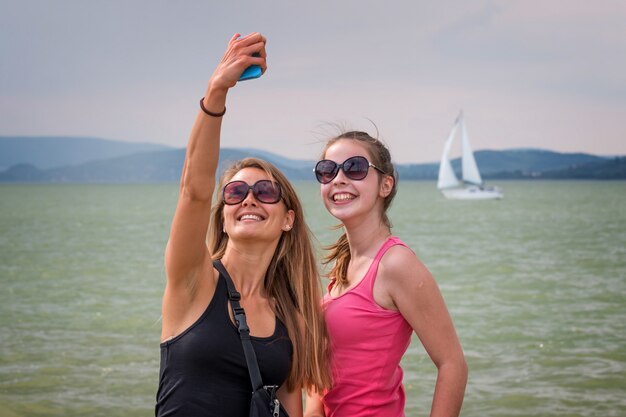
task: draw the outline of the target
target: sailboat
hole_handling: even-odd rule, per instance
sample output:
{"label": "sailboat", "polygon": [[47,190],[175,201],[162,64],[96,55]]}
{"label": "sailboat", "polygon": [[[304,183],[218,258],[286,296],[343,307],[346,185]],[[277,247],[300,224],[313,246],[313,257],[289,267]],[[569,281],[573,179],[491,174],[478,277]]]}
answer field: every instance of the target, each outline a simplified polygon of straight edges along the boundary
{"label": "sailboat", "polygon": [[[486,187],[483,182],[472,150],[470,146],[468,137],[463,118],[463,113],[461,111],[452,128],[444,147],[439,170],[437,187],[447,199],[468,200],[479,200],[502,199],[503,195],[502,190],[498,187]],[[459,181],[452,167],[449,155],[458,130],[460,130],[461,136],[462,158],[462,181]]]}

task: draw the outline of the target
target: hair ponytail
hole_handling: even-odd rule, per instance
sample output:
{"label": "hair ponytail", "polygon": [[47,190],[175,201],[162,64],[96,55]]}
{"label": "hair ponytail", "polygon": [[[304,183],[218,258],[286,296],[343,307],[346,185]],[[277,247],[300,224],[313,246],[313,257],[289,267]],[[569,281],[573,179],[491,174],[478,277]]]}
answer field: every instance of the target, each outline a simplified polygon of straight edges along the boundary
{"label": "hair ponytail", "polygon": [[324,249],[330,252],[323,258],[322,263],[325,265],[332,264],[332,267],[330,271],[327,275],[328,278],[335,281],[338,285],[342,286],[347,284],[347,271],[351,256],[349,245],[346,233],[344,232],[334,244],[325,247]]}

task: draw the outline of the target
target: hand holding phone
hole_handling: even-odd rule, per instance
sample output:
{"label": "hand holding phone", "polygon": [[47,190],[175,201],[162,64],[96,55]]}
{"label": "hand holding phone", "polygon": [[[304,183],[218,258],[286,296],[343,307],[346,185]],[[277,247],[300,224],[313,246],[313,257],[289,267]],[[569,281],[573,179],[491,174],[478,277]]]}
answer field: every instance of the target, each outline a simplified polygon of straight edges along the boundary
{"label": "hand holding phone", "polygon": [[[241,81],[258,78],[262,75],[262,70],[260,66],[258,65],[252,65],[247,68],[246,68],[242,74],[239,79],[239,81]],[[261,56],[257,53],[254,53],[252,56],[256,57]]]}
{"label": "hand holding phone", "polygon": [[[247,68],[244,71],[241,75],[239,79],[239,81],[241,81],[258,78],[262,75],[262,70],[260,66],[258,65],[252,65]],[[255,57],[260,57],[260,53],[253,53],[252,56]]]}

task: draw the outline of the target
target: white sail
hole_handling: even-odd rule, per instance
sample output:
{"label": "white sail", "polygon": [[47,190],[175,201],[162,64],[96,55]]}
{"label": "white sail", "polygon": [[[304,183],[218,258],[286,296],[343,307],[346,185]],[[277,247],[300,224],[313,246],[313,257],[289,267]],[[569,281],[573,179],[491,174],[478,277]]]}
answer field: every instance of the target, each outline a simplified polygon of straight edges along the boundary
{"label": "white sail", "polygon": [[[468,136],[463,119],[462,111],[457,118],[445,143],[440,165],[437,187],[446,198],[457,200],[489,200],[502,199],[503,195],[502,190],[498,187],[488,187],[484,186],[479,170],[470,145]],[[452,167],[450,160],[450,152],[457,132],[460,126],[461,133],[462,163],[463,180],[459,181]]]}
{"label": "white sail", "polygon": [[438,178],[438,183],[437,185],[438,189],[445,189],[459,186],[460,183],[453,170],[449,157],[450,150],[455,136],[458,125],[458,118],[454,124],[445,145],[440,164]]}
{"label": "white sail", "polygon": [[483,182],[472,150],[469,141],[468,136],[461,113],[460,119],[462,142],[462,177],[464,182],[476,185],[481,185]]}

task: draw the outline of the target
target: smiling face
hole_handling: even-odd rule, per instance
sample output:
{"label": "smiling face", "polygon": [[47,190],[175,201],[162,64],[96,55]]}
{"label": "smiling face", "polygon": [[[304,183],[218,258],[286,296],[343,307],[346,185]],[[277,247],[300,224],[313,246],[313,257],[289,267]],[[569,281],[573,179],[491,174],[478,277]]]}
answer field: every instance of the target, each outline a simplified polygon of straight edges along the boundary
{"label": "smiling face", "polygon": [[[261,203],[254,196],[250,189],[242,202],[237,204],[223,206],[224,230],[228,235],[230,239],[257,239],[263,241],[277,241],[283,232],[290,229],[294,221],[294,212],[288,209],[282,199],[275,204]],[[266,172],[257,168],[244,168],[237,172],[229,181],[242,181],[251,186],[260,180],[271,180]]]}
{"label": "smiling face", "polygon": [[[361,180],[350,180],[340,169],[336,177],[328,183],[321,185],[321,195],[325,206],[332,215],[344,223],[375,216],[381,217],[383,209],[383,199],[389,194],[390,188],[389,176],[383,176],[373,168],[369,168],[367,176]],[[349,158],[356,156],[362,156],[371,162],[372,158],[365,147],[357,141],[348,139],[343,139],[335,142],[327,148],[324,158],[340,164]]]}

